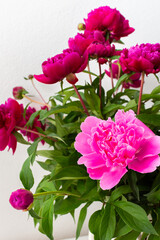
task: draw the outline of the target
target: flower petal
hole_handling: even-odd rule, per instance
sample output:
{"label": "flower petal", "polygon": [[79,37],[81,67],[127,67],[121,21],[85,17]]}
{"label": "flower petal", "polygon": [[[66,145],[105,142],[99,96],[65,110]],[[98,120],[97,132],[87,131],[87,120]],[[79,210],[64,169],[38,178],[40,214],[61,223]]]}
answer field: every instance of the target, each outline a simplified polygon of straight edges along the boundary
{"label": "flower petal", "polygon": [[127,171],[127,169],[123,167],[114,167],[110,168],[107,168],[107,172],[106,170],[102,177],[100,181],[100,187],[104,190],[108,190],[112,188],[119,183],[119,182],[123,176]]}
{"label": "flower petal", "polygon": [[91,134],[91,129],[97,125],[97,124],[101,122],[101,119],[96,118],[98,117],[88,116],[90,117],[87,117],[83,123],[81,125],[81,129],[84,133]]}
{"label": "flower petal", "polygon": [[78,134],[75,140],[76,140],[74,146],[76,150],[82,154],[87,154],[91,153],[91,149],[89,144],[88,143],[89,136],[86,134],[82,132]]}

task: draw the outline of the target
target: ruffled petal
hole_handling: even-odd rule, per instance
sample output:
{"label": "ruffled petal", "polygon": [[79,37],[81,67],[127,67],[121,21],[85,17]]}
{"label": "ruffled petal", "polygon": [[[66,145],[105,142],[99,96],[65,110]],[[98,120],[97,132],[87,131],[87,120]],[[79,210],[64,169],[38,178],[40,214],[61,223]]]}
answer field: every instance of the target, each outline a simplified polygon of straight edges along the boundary
{"label": "ruffled petal", "polygon": [[6,130],[4,129],[6,128],[1,128],[0,131],[0,151],[3,151],[6,147],[8,145],[9,137],[7,134]]}
{"label": "ruffled petal", "polygon": [[95,168],[105,166],[105,160],[99,155],[95,153],[92,153],[81,157],[78,161],[78,164],[83,164],[88,168]]}
{"label": "ruffled petal", "polygon": [[84,133],[91,134],[91,130],[93,127],[97,127],[95,126],[103,120],[97,118],[97,117],[90,116],[88,117],[87,117],[83,123],[81,125],[81,129]]}

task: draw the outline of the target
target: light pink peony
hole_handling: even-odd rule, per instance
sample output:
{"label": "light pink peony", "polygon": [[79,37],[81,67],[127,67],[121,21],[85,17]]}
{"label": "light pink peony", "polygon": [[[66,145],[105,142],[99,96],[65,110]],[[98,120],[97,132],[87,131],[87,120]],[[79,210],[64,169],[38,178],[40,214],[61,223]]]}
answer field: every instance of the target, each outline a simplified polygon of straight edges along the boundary
{"label": "light pink peony", "polygon": [[13,99],[9,98],[5,103],[0,105],[0,151],[3,151],[7,146],[12,149],[13,153],[14,153],[16,149],[17,143],[16,137],[13,134],[15,130],[16,132],[16,126],[20,126],[21,121],[23,120],[23,116],[22,115],[23,113],[21,107],[17,101]]}
{"label": "light pink peony", "polygon": [[138,45],[132,47],[129,49],[124,49],[121,54],[121,56],[119,60],[123,71],[125,73],[129,73],[130,71],[139,72],[144,72],[147,74],[154,73],[154,74],[159,72],[160,70],[160,45],[159,43],[153,44],[148,43],[144,44]]}
{"label": "light pink peony", "polygon": [[160,152],[160,136],[156,136],[148,127],[135,117],[134,111],[130,110],[126,112],[119,110],[118,111],[115,116],[115,122],[109,118],[108,120],[102,120],[92,116],[87,117],[81,125],[82,132],[77,135],[75,143],[75,149],[83,155],[78,161],[78,164],[84,164],[86,167],[89,174],[90,178],[100,180],[100,186],[103,190],[110,189],[117,185],[121,179],[125,174],[127,172],[127,168],[142,173],[147,173],[155,171],[160,164],[160,158],[158,155]]}
{"label": "light pink peony", "polygon": [[[74,75],[74,73],[76,73],[80,72],[84,70],[88,62],[88,59],[86,55],[85,56],[81,56],[79,53],[74,51],[70,49],[66,49],[62,53],[55,56],[42,63],[42,66],[43,74],[38,75],[34,75],[35,79],[39,81],[40,82],[47,84],[53,84],[57,82],[62,80],[69,75]],[[78,80],[75,77],[76,81]]]}
{"label": "light pink peony", "polygon": [[106,33],[108,32],[110,35],[110,39],[111,41],[114,39],[118,40],[122,37],[128,36],[128,35],[134,31],[134,29],[129,26],[129,24],[128,20],[125,19],[123,15],[121,15],[119,11],[115,9],[113,9],[107,6],[103,6],[96,9],[95,9],[89,13],[87,18],[85,20],[84,18],[85,24],[85,29],[88,31],[98,30],[103,31]]}

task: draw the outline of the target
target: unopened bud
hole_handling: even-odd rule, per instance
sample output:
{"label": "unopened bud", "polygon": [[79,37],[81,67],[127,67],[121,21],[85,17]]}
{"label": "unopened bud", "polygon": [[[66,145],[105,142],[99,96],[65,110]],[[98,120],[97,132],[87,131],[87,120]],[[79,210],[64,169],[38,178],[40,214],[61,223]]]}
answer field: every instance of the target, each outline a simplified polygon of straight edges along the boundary
{"label": "unopened bud", "polygon": [[28,190],[24,189],[19,189],[11,193],[11,195],[9,201],[13,208],[17,209],[18,210],[30,210],[31,206],[31,205],[33,202],[34,198],[32,192]]}
{"label": "unopened bud", "polygon": [[85,30],[86,26],[85,28],[85,24],[81,23],[79,23],[77,28],[78,28],[79,31],[81,31]]}
{"label": "unopened bud", "polygon": [[28,79],[32,80],[34,77],[34,76],[30,74],[28,77]]}
{"label": "unopened bud", "polygon": [[19,100],[22,99],[23,99],[23,94],[24,96],[27,92],[23,87],[19,86],[18,87],[14,87],[12,93],[14,98],[18,100],[19,98]]}
{"label": "unopened bud", "polygon": [[71,73],[67,75],[66,78],[66,79],[69,83],[74,85],[78,80],[78,79],[75,74]]}

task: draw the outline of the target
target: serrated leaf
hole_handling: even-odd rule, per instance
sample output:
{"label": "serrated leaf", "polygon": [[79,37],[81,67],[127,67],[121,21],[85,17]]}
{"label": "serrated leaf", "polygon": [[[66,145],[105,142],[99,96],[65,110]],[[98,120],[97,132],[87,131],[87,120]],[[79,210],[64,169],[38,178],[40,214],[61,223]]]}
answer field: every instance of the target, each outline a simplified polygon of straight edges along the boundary
{"label": "serrated leaf", "polygon": [[123,201],[118,201],[113,203],[115,207],[117,212],[124,222],[130,227],[134,230],[138,232],[142,232],[150,234],[154,234],[157,235],[157,233],[152,225],[148,219],[147,215],[143,208],[142,208],[138,205],[131,202]]}

